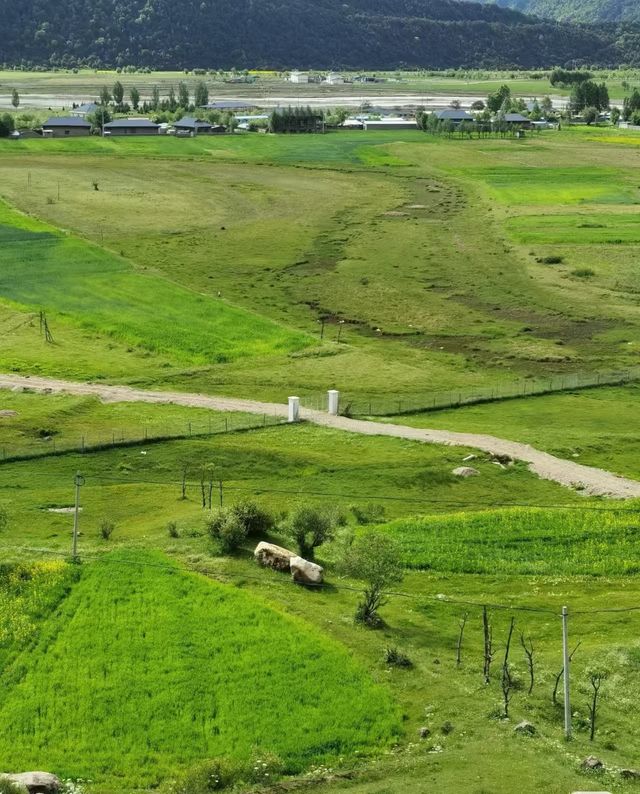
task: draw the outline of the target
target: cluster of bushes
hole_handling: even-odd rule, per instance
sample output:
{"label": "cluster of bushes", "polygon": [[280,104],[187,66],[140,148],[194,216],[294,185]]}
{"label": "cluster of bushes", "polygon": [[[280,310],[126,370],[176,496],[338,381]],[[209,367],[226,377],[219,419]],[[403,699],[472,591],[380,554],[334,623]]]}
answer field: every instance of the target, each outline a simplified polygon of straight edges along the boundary
{"label": "cluster of bushes", "polygon": [[253,785],[274,782],[286,771],[282,760],[276,755],[272,753],[262,753],[254,755],[247,763],[223,758],[203,762],[187,770],[177,779],[166,783],[160,790],[160,794],[208,794],[212,792],[221,791],[239,786]]}
{"label": "cluster of bushes", "polygon": [[8,113],[0,114],[0,137],[8,137],[15,129],[15,124],[14,119],[12,115]]}

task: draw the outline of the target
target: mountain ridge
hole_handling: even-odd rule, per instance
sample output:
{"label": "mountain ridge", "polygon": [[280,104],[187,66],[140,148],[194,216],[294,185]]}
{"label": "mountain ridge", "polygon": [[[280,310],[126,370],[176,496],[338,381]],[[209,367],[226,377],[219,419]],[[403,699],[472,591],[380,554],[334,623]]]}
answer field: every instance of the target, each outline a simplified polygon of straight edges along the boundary
{"label": "mountain ridge", "polygon": [[501,7],[517,10],[527,14],[564,21],[583,23],[608,22],[640,22],[640,4],[635,0],[484,0],[491,5],[496,4]]}

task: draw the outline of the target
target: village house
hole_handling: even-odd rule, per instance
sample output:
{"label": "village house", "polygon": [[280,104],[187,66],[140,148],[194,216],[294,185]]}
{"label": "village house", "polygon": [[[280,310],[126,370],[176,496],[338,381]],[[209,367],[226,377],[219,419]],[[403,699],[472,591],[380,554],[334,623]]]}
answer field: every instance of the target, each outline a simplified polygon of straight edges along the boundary
{"label": "village house", "polygon": [[192,117],[184,117],[172,124],[177,134],[195,136],[199,134],[210,134],[214,126],[209,122]]}
{"label": "village house", "polygon": [[520,113],[515,112],[513,113],[507,113],[502,117],[495,118],[499,122],[501,121],[513,128],[530,129],[532,128],[531,120]]}
{"label": "village house", "polygon": [[329,72],[325,79],[325,83],[331,85],[337,85],[344,84],[345,81],[343,76],[341,74],[334,72]]}
{"label": "village house", "polygon": [[417,124],[415,119],[406,119],[398,117],[387,117],[380,119],[368,119],[364,121],[364,127],[365,131],[390,130],[417,129]]}
{"label": "village house", "polygon": [[309,77],[308,73],[295,70],[290,73],[289,78],[290,83],[296,83],[300,84],[309,82]]}
{"label": "village house", "polygon": [[138,118],[136,119],[117,119],[104,125],[103,130],[105,135],[119,136],[132,135],[157,135],[159,130],[159,125],[147,119]]}
{"label": "village house", "polygon": [[82,104],[70,110],[70,115],[79,118],[85,118],[99,109],[99,105],[94,102],[91,102]]}
{"label": "village house", "polygon": [[449,108],[436,112],[436,117],[443,122],[449,121],[456,125],[462,124],[464,122],[474,122],[475,120],[473,116],[463,109]]}
{"label": "village house", "polygon": [[50,117],[42,126],[42,133],[43,137],[71,137],[88,136],[91,132],[91,124],[83,119],[75,117]]}

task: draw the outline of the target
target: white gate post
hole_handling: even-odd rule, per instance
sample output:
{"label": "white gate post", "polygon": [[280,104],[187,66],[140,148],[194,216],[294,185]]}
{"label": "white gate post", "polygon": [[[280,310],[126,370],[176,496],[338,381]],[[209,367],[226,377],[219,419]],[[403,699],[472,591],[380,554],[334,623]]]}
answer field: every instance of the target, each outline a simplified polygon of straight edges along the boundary
{"label": "white gate post", "polygon": [[333,389],[328,391],[328,413],[335,416],[338,415],[339,409],[339,391]]}
{"label": "white gate post", "polygon": [[293,396],[288,397],[288,422],[290,423],[299,422],[299,397]]}

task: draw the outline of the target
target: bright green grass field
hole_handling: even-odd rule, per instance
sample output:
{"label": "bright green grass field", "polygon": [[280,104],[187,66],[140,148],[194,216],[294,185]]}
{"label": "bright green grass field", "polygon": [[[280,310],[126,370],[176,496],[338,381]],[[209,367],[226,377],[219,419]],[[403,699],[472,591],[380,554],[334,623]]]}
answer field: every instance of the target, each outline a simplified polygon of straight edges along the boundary
{"label": "bright green grass field", "polygon": [[42,627],[34,645],[18,652],[0,675],[3,697],[0,707],[0,749],[5,765],[14,768],[53,767],[65,776],[82,777],[128,789],[153,785],[182,767],[203,758],[227,757],[244,761],[261,753],[276,753],[292,772],[311,762],[384,745],[399,733],[399,719],[387,693],[374,685],[344,650],[300,621],[278,613],[252,597],[184,571],[158,553],[115,554],[88,565],[68,597]]}
{"label": "bright green grass field", "polygon": [[258,316],[187,290],[156,276],[136,274],[125,260],[11,211],[6,205],[0,205],[0,255],[2,263],[0,290],[5,298],[33,310],[41,309],[70,315],[85,326],[106,335],[153,352],[171,355],[182,361],[195,364],[229,360],[242,356],[266,355],[303,348],[306,342],[304,335],[288,331]]}
{"label": "bright green grass field", "polygon": [[507,228],[513,239],[523,244],[564,245],[579,245],[640,243],[640,213],[597,214],[579,213],[581,214],[524,215],[510,219],[507,223]]}
{"label": "bright green grass field", "polygon": [[411,568],[444,572],[490,574],[498,570],[504,574],[549,575],[603,575],[608,576],[636,574],[640,572],[638,533],[640,516],[637,510],[614,512],[594,507],[590,510],[552,510],[521,508],[471,513],[459,512],[443,516],[401,519],[385,526],[384,530],[401,544],[406,565]]}

